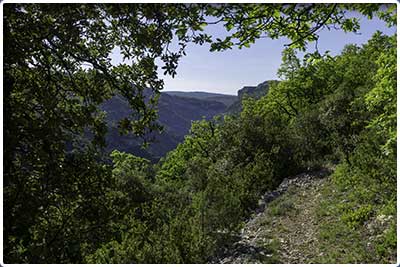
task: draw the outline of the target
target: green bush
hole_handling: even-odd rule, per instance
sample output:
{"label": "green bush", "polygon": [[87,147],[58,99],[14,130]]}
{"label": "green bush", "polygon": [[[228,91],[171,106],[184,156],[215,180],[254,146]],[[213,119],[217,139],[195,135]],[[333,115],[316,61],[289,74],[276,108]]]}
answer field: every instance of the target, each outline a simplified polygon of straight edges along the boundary
{"label": "green bush", "polygon": [[363,224],[371,216],[373,209],[372,205],[366,205],[346,212],[341,216],[341,220],[343,220],[349,227],[354,229],[358,226]]}

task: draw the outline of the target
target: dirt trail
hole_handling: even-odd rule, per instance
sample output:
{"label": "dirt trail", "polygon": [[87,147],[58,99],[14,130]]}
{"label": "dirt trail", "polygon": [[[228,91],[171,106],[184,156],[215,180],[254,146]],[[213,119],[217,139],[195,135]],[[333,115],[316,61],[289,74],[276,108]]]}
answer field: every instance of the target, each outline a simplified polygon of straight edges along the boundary
{"label": "dirt trail", "polygon": [[259,207],[256,212],[246,223],[238,236],[238,240],[212,263],[310,263],[314,259],[320,255],[318,247],[313,245],[318,243],[318,222],[316,216],[316,209],[320,202],[321,194],[318,192],[325,182],[330,172],[327,169],[316,172],[303,173],[296,176],[285,179],[275,191],[266,193],[259,202]]}

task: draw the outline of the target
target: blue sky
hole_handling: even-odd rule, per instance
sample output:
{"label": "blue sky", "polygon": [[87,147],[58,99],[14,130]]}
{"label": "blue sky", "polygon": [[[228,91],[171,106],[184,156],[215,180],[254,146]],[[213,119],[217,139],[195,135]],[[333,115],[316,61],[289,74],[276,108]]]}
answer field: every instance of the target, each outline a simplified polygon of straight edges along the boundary
{"label": "blue sky", "polygon": [[[245,86],[256,85],[266,80],[277,79],[277,71],[281,63],[281,53],[284,48],[284,45],[290,43],[287,39],[269,40],[271,39],[259,39],[249,48],[240,49],[236,48],[227,51],[219,52],[209,52],[209,45],[201,45],[189,44],[187,47],[187,55],[180,60],[175,78],[163,76],[161,69],[159,73],[165,82],[164,91],[200,91],[220,93],[236,95],[238,90]],[[334,30],[323,30],[319,32],[320,36],[318,43],[318,51],[323,52],[330,49],[332,56],[340,53],[344,46],[349,43],[360,44],[367,42],[376,31],[378,30],[390,35],[396,32],[396,27],[387,28],[384,22],[377,19],[369,20],[361,17],[360,21],[361,27],[358,34],[350,33]],[[222,37],[225,31],[222,27],[214,25],[205,30],[215,37]],[[310,51],[314,51],[315,43],[309,45]]]}

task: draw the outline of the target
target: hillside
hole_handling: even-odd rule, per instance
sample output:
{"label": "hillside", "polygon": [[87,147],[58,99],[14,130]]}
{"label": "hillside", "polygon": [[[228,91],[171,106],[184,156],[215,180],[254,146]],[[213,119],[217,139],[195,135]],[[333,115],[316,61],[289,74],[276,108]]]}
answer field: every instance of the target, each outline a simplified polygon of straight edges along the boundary
{"label": "hillside", "polygon": [[131,153],[137,156],[149,159],[154,162],[158,161],[161,157],[165,156],[167,152],[176,148],[176,146],[184,140],[184,136],[188,134],[192,121],[200,120],[204,118],[208,120],[219,114],[239,114],[242,108],[242,101],[245,96],[249,96],[255,99],[258,99],[267,94],[271,83],[276,81],[266,81],[254,86],[246,86],[237,91],[238,96],[206,92],[190,92],[170,91],[162,92],[158,104],[158,113],[159,117],[158,121],[164,128],[163,133],[153,133],[147,136],[147,139],[155,138],[147,148],[142,148],[143,139],[130,135],[120,135],[117,126],[119,120],[129,115],[130,111],[127,102],[117,95],[103,103],[101,107],[107,114],[107,123],[109,130],[106,136],[107,147],[107,151],[110,152],[116,149],[123,152]]}
{"label": "hillside", "polygon": [[115,149],[121,151],[126,152],[155,161],[166,155],[167,152],[173,150],[178,144],[184,140],[184,136],[188,134],[192,122],[204,118],[208,120],[219,114],[237,114],[242,110],[241,102],[245,95],[257,99],[268,93],[270,83],[276,81],[266,81],[255,86],[246,86],[237,91],[238,96],[197,91],[193,92],[169,91],[161,93],[158,105],[159,122],[164,128],[163,133],[152,133],[150,136],[155,138],[152,142],[146,149],[142,148],[143,139],[130,135],[120,135],[117,126],[119,120],[130,114],[129,107],[126,101],[119,96],[115,96],[101,105],[102,110],[107,111],[107,123],[109,130],[106,137],[107,149],[110,152]]}
{"label": "hillside", "polygon": [[[185,135],[189,133],[190,126],[192,121],[199,120],[203,118],[210,119],[216,115],[223,113],[226,109],[226,105],[221,102],[214,101],[204,97],[202,99],[176,96],[165,93],[161,93],[158,105],[158,111],[159,117],[158,121],[164,128],[163,133],[154,133],[155,140],[151,143],[147,149],[141,149],[142,140],[132,135],[120,135],[117,126],[119,120],[130,114],[129,107],[126,101],[119,96],[115,96],[111,99],[102,104],[101,108],[107,112],[107,123],[109,130],[106,137],[107,147],[109,151],[116,149],[120,151],[131,153],[135,155],[156,161],[163,156],[169,151],[175,148],[177,144],[183,141]],[[214,94],[222,98],[224,95]]]}

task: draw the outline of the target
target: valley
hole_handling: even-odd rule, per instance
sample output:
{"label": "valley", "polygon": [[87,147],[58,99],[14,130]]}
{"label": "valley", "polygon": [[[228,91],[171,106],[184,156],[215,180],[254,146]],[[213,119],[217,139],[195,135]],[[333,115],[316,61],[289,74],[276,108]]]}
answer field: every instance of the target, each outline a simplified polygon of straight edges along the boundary
{"label": "valley", "polygon": [[184,141],[184,136],[188,134],[191,126],[192,121],[204,119],[209,120],[218,115],[233,114],[239,114],[242,108],[241,100],[246,96],[257,99],[264,95],[268,92],[268,84],[275,81],[266,81],[256,86],[246,86],[239,90],[237,96],[203,92],[189,92],[169,91],[161,92],[157,108],[159,116],[158,121],[164,128],[161,132],[154,132],[146,136],[151,141],[148,147],[144,148],[142,146],[144,140],[131,134],[127,135],[120,135],[118,129],[118,122],[125,117],[130,116],[130,109],[128,103],[119,96],[115,96],[101,105],[101,109],[106,112],[106,119],[109,130],[106,136],[106,151],[110,152],[116,149],[117,150],[133,154],[150,160],[156,162],[168,152],[174,149],[180,143]]}

